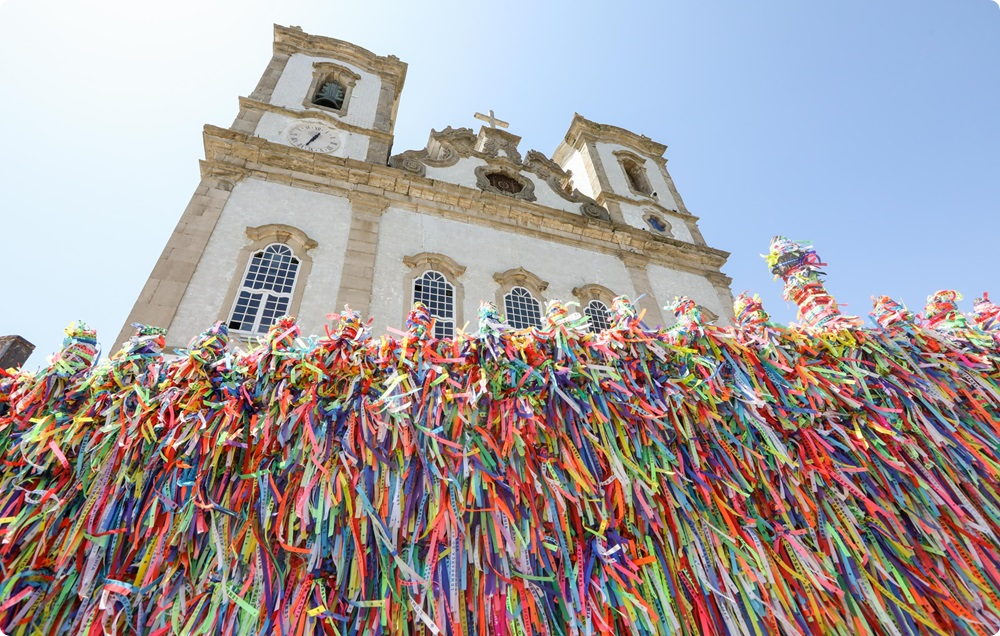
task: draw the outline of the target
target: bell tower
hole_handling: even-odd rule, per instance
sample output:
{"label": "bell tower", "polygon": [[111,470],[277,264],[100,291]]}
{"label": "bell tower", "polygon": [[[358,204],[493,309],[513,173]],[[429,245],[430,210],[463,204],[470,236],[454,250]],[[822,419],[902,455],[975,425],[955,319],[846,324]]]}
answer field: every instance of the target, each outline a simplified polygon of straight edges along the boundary
{"label": "bell tower", "polygon": [[[277,314],[302,312],[322,314],[336,306],[340,276],[352,222],[352,205],[347,197],[322,196],[316,191],[324,177],[316,176],[354,162],[385,166],[392,146],[394,123],[408,66],[394,56],[381,56],[345,41],[304,33],[299,27],[274,26],[273,56],[252,94],[239,98],[239,114],[228,129],[207,125],[204,130],[205,158],[201,163],[201,181],[148,279],[112,349],[128,338],[135,322],[168,327],[168,347],[184,346],[189,338],[216,319],[226,321],[235,334],[256,329]],[[296,170],[306,164],[312,168],[305,175]],[[322,329],[321,321],[307,328]]]}
{"label": "bell tower", "polygon": [[407,67],[394,56],[381,57],[353,44],[335,39],[305,34],[299,27],[274,26],[274,55],[251,97],[240,97],[240,112],[232,128],[277,143],[287,143],[312,152],[382,164],[386,164],[392,144],[394,124]]}

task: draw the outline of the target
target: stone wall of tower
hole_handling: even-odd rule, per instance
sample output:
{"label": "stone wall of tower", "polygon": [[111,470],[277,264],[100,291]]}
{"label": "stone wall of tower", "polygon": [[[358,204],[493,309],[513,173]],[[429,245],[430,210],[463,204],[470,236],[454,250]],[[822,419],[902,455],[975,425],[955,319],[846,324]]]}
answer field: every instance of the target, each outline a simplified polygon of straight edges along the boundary
{"label": "stone wall of tower", "polygon": [[[292,54],[276,86],[269,103],[296,112],[307,110],[303,103],[306,99],[315,74],[314,64],[330,61],[330,59],[307,54]],[[375,129],[376,120],[382,83],[379,75],[349,62],[336,60],[338,64],[358,74],[360,78],[353,88],[347,113],[337,119],[348,125],[366,129]]]}

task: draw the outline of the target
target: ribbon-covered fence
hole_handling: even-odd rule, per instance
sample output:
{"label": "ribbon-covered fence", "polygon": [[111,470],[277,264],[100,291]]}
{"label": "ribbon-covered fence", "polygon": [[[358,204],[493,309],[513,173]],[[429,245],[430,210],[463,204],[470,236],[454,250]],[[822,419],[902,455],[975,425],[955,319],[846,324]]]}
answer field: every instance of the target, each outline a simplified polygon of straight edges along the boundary
{"label": "ribbon-covered fence", "polygon": [[452,635],[727,634],[749,636],[776,634],[994,634],[1000,627],[1000,342],[997,306],[983,296],[970,317],[957,312],[955,292],[936,293],[921,316],[879,297],[869,327],[840,312],[817,278],[821,264],[811,247],[776,238],[768,261],[800,308],[801,326],[773,325],[755,296],[738,298],[733,328],[705,324],[699,307],[685,298],[674,303],[676,326],[649,329],[626,298],[616,299],[610,329],[591,334],[585,318],[553,302],[540,329],[514,331],[486,304],[476,333],[435,340],[428,310],[415,306],[404,334],[374,338],[357,313],[336,314],[325,337],[303,338],[291,318],[275,323],[259,349],[231,352],[226,329],[218,324],[169,361],[162,357],[163,330],[144,327],[109,362],[97,363],[96,335],[81,324],[69,328],[63,348],[42,371],[0,371],[0,596],[0,628],[6,634],[447,634]]}

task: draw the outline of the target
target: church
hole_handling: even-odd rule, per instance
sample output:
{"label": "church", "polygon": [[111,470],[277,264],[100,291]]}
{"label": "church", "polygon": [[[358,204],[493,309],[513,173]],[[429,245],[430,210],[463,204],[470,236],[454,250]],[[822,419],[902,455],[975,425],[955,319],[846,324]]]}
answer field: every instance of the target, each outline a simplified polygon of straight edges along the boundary
{"label": "church", "polygon": [[[551,157],[527,150],[492,110],[478,116],[483,126],[432,131],[425,149],[392,152],[393,128],[407,66],[347,43],[277,26],[273,59],[230,129],[206,127],[202,180],[128,319],[145,325],[113,357],[98,363],[97,332],[75,322],[49,365],[38,372],[0,369],[0,634],[299,634],[399,636],[705,636],[930,636],[998,633],[1000,617],[1000,310],[984,293],[971,317],[959,312],[955,290],[938,291],[919,316],[885,295],[874,300],[873,329],[840,310],[823,285],[824,264],[811,245],[775,236],[765,261],[799,311],[800,325],[772,322],[758,297],[742,293],[730,314],[729,280],[720,270],[728,254],[707,247],[665,168],[663,144],[577,115]],[[480,300],[494,302],[510,329],[491,319],[476,331]],[[579,303],[578,316],[543,306],[552,300]],[[186,347],[180,355],[163,356],[163,347]],[[376,320],[374,338],[358,314]]]}
{"label": "church", "polygon": [[431,131],[426,148],[393,153],[393,132],[408,66],[393,55],[381,56],[351,43],[275,25],[273,56],[251,96],[239,98],[239,114],[229,128],[206,126],[200,184],[176,226],[115,343],[120,345],[132,332],[133,322],[166,327],[168,348],[183,347],[206,326],[221,320],[239,342],[263,335],[279,315],[296,315],[304,333],[323,333],[327,314],[347,306],[374,320],[375,332],[402,325],[412,303],[422,301],[432,312],[439,338],[474,329],[480,301],[494,302],[514,329],[540,325],[546,301],[576,302],[594,329],[606,327],[611,300],[620,294],[635,299],[650,326],[671,322],[661,308],[681,294],[697,301],[705,315],[727,326],[732,309],[731,280],[720,270],[729,254],[707,245],[666,168],[665,145],[639,134],[574,115],[564,139],[550,156],[520,147],[521,138],[492,112],[475,115],[484,122],[478,131],[462,127]]}

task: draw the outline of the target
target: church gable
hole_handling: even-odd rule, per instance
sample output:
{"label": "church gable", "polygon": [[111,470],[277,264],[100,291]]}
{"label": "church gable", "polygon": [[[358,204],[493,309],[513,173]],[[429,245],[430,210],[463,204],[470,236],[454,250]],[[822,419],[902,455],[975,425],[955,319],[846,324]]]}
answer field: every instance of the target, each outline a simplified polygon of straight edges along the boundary
{"label": "church gable", "polygon": [[522,201],[534,203],[587,218],[609,222],[611,218],[607,211],[590,197],[573,188],[571,174],[538,151],[530,150],[523,157],[518,147],[521,138],[500,128],[483,126],[477,135],[469,128],[447,128],[440,132],[432,130],[427,146],[421,150],[410,150],[389,158],[389,165],[419,176],[494,193]]}

